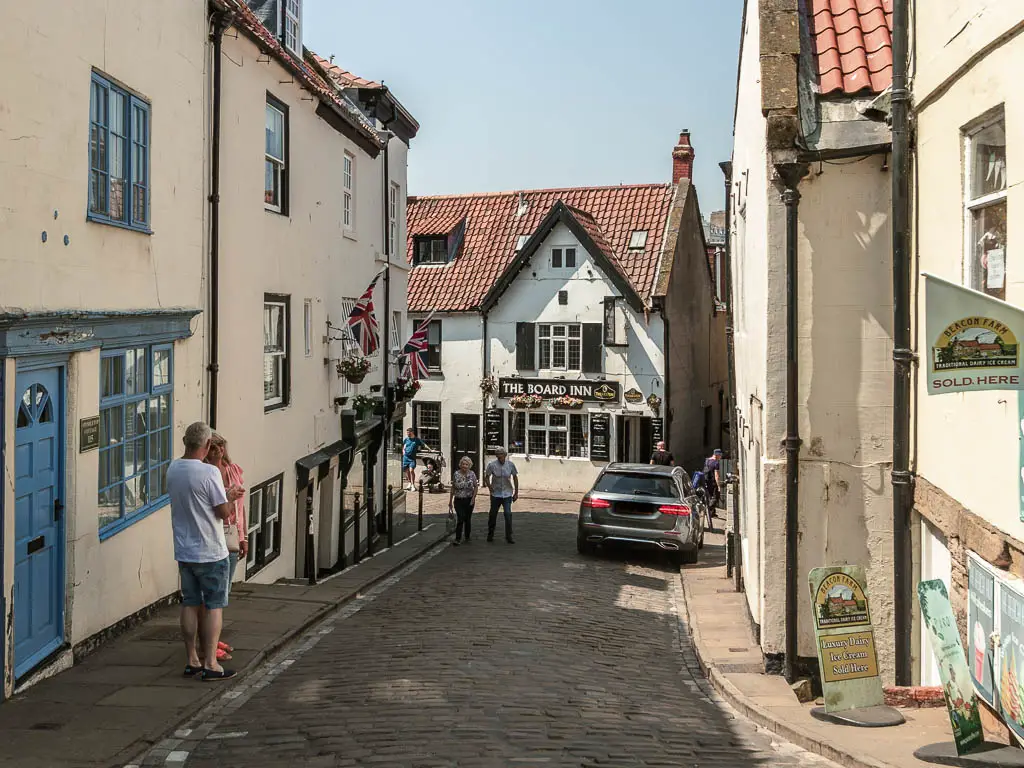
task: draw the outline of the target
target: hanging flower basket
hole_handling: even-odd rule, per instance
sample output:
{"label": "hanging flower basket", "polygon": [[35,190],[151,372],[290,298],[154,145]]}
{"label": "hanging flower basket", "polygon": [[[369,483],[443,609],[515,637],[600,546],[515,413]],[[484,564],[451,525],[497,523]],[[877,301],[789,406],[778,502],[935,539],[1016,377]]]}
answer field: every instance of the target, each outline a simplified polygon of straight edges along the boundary
{"label": "hanging flower basket", "polygon": [[514,409],[534,409],[540,407],[544,401],[539,395],[527,394],[522,395],[516,395],[509,399],[509,405]]}
{"label": "hanging flower basket", "polygon": [[647,399],[647,403],[651,410],[655,415],[659,414],[662,403],[662,399],[657,395],[652,393]]}
{"label": "hanging flower basket", "polygon": [[412,380],[401,378],[396,381],[395,386],[395,399],[400,402],[413,398],[422,386],[418,380]]}
{"label": "hanging flower basket", "polygon": [[574,410],[582,408],[584,401],[581,399],[565,395],[552,401],[551,406],[556,409],[569,410]]}
{"label": "hanging flower basket", "polygon": [[357,413],[360,421],[372,412],[378,400],[365,395],[360,394],[353,399],[353,408]]}
{"label": "hanging flower basket", "polygon": [[342,360],[337,363],[337,370],[339,377],[343,377],[349,382],[354,384],[361,383],[370,370],[371,366],[370,360],[365,357],[350,357]]}
{"label": "hanging flower basket", "polygon": [[481,390],[484,395],[493,395],[497,392],[498,384],[496,377],[492,375],[487,375],[482,378],[480,385]]}

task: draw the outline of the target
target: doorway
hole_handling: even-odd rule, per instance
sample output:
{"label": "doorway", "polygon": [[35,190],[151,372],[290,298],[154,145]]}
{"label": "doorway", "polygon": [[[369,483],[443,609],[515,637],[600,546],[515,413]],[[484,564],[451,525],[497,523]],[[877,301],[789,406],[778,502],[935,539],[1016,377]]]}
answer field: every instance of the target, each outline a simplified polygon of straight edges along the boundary
{"label": "doorway", "polygon": [[474,471],[478,477],[482,476],[482,470],[480,466],[480,414],[452,414],[451,452],[449,472],[453,473],[458,467],[458,462],[464,456],[468,456],[473,462]]}
{"label": "doorway", "polygon": [[648,463],[653,449],[653,422],[651,418],[637,415],[618,415],[616,419],[616,424],[618,451],[617,461],[628,463]]}
{"label": "doorway", "polygon": [[30,671],[63,644],[64,561],[63,488],[63,367],[18,372],[17,377],[18,396],[15,436],[15,555],[14,589],[14,670],[16,679]]}

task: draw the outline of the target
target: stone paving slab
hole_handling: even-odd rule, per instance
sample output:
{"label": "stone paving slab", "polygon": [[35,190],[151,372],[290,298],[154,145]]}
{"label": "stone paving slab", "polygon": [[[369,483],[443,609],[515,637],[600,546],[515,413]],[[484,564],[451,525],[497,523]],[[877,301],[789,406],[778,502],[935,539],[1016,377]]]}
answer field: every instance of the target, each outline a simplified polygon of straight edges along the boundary
{"label": "stone paving slab", "polygon": [[[167,607],[142,624],[110,642],[68,670],[35,685],[0,706],[0,766],[63,768],[122,766],[130,757],[143,752],[213,699],[231,689],[226,685],[207,684],[181,676],[184,654],[178,630],[178,606]],[[315,586],[245,584],[233,589],[222,638],[234,646],[233,660],[227,665],[239,670],[238,683],[267,658],[304,630],[433,547],[447,535],[446,497],[427,500],[424,532],[417,534],[415,514],[396,527],[396,546],[392,549],[377,549],[379,553]]]}
{"label": "stone paving slab", "polygon": [[708,535],[701,567],[685,567],[681,572],[688,628],[700,663],[715,689],[734,707],[757,723],[793,743],[849,768],[922,768],[928,764],[913,757],[914,750],[926,744],[953,740],[945,708],[901,709],[908,722],[900,726],[868,730],[826,723],[810,717],[813,704],[800,704],[783,677],[746,671],[751,665],[764,669],[760,649],[750,635],[744,595],[733,591],[726,575],[723,535]]}

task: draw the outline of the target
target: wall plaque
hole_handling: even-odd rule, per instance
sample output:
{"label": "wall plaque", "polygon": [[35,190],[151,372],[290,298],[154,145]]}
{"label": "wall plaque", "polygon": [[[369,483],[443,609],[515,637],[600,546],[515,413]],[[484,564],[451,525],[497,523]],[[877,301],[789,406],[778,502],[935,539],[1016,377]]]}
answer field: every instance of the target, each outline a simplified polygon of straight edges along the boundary
{"label": "wall plaque", "polygon": [[80,434],[79,447],[80,453],[88,452],[99,447],[99,428],[100,420],[98,415],[91,417],[80,419]]}
{"label": "wall plaque", "polygon": [[624,399],[627,403],[634,404],[643,402],[643,393],[635,388],[631,388],[625,391],[624,395]]}

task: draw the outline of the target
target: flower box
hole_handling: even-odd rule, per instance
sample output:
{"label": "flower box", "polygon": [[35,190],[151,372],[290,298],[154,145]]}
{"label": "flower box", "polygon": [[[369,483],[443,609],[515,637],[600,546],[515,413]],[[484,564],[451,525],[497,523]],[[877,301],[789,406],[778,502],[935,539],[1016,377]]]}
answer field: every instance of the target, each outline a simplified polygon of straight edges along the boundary
{"label": "flower box", "polygon": [[556,409],[569,410],[574,410],[582,408],[584,400],[566,395],[556,399],[551,402],[551,406]]}
{"label": "flower box", "polygon": [[539,395],[525,394],[523,395],[515,395],[509,399],[509,404],[512,409],[534,409],[540,407],[544,401]]}

